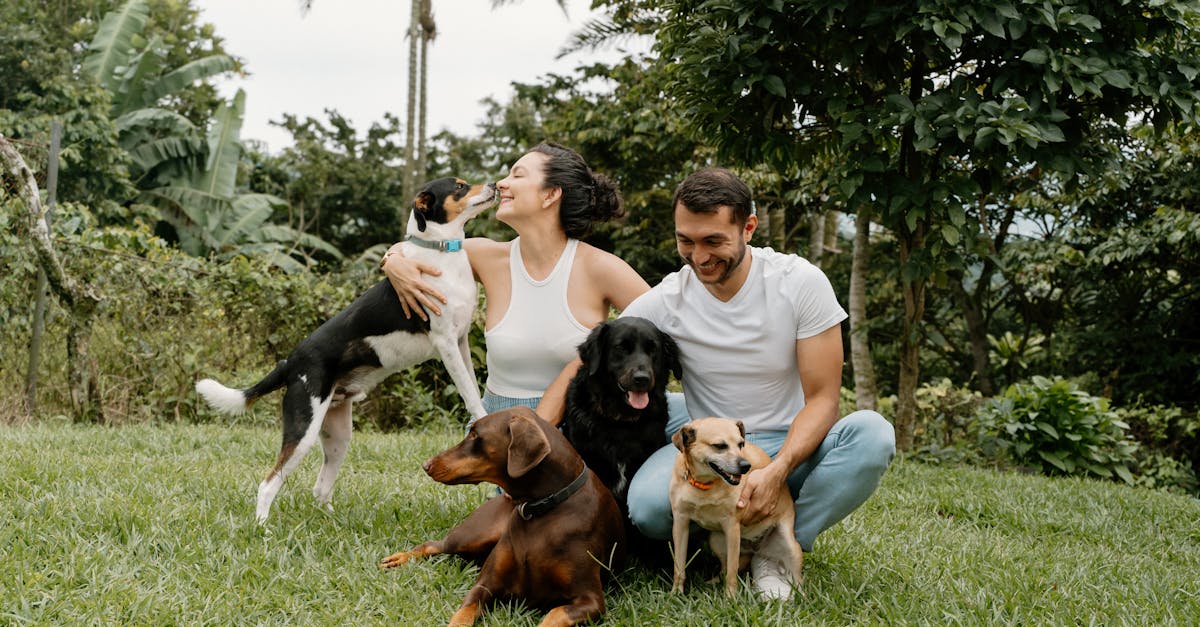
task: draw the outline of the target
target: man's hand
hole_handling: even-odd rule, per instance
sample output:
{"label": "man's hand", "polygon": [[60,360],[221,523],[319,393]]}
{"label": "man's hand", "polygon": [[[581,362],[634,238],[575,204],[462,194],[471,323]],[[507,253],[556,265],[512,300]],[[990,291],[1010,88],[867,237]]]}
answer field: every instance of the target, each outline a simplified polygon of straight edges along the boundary
{"label": "man's hand", "polygon": [[441,310],[434,301],[435,299],[443,304],[447,303],[447,299],[438,291],[423,280],[422,275],[439,276],[442,271],[435,266],[408,259],[401,255],[389,251],[381,265],[388,279],[399,298],[406,317],[411,318],[414,313],[423,320],[428,321],[426,309],[436,315],[441,315]]}
{"label": "man's hand", "polygon": [[737,504],[741,525],[752,526],[774,515],[779,502],[779,490],[785,489],[786,469],[783,464],[773,462],[765,467],[752,471],[743,477],[743,485],[741,495]]}

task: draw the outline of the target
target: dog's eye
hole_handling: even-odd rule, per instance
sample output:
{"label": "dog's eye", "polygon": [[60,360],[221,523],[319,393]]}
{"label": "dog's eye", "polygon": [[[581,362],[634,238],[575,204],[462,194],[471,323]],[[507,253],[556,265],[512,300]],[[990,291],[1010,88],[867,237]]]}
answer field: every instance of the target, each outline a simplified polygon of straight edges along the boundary
{"label": "dog's eye", "polygon": [[744,449],[745,443],[746,442],[742,441],[738,443],[738,448],[740,449]]}
{"label": "dog's eye", "polygon": [[729,449],[728,444],[723,442],[718,443],[714,443],[712,446],[713,450],[722,451]]}

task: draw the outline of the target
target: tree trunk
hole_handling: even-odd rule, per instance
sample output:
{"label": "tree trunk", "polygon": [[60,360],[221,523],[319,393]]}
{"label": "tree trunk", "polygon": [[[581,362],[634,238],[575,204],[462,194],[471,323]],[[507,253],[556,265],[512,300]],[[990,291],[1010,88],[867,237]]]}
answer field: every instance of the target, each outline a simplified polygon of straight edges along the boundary
{"label": "tree trunk", "polygon": [[416,108],[418,85],[418,61],[420,29],[420,12],[422,0],[411,0],[410,23],[408,34],[410,44],[409,48],[406,120],[406,139],[404,153],[404,165],[402,181],[403,199],[401,221],[402,225],[407,225],[408,208],[416,194],[415,181],[415,167],[414,149],[416,129]]}
{"label": "tree trunk", "polygon": [[989,397],[994,395],[995,391],[992,375],[987,337],[987,325],[980,305],[958,280],[951,280],[951,287],[964,315],[968,333],[976,382],[979,390],[984,396]]}
{"label": "tree trunk", "polygon": [[865,204],[858,207],[855,220],[856,229],[853,249],[849,301],[851,357],[855,383],[856,409],[878,410],[876,376],[871,357],[867,324],[866,305],[866,274],[870,264],[870,209]]}
{"label": "tree trunk", "polygon": [[920,359],[920,348],[922,344],[921,323],[924,311],[926,279],[921,277],[904,278],[903,269],[911,257],[913,251],[922,249],[924,241],[924,225],[918,225],[916,233],[903,233],[898,239],[902,273],[901,288],[904,300],[904,312],[899,360],[898,397],[895,425],[897,449],[901,451],[911,450],[914,441],[916,410],[916,389],[919,381]]}
{"label": "tree trunk", "polygon": [[0,194],[15,194],[24,203],[26,222],[40,267],[44,270],[50,289],[68,310],[70,316],[69,335],[67,339],[70,392],[76,421],[98,421],[103,417],[95,366],[88,351],[91,329],[91,321],[101,301],[88,284],[81,285],[65,272],[54,249],[47,222],[42,211],[38,189],[33,174],[21,156],[6,138],[0,135],[0,162],[3,166],[0,176]]}
{"label": "tree trunk", "polygon": [[839,211],[830,209],[824,213],[824,222],[822,230],[823,242],[822,241],[823,255],[826,253],[839,254],[841,251],[838,245],[838,227],[840,215]]}
{"label": "tree trunk", "polygon": [[419,97],[419,116],[417,146],[417,154],[415,168],[415,188],[419,188],[424,185],[427,167],[427,59],[429,44],[436,36],[436,30],[431,11],[431,0],[421,0],[421,38],[418,99]]}
{"label": "tree trunk", "polygon": [[808,260],[818,267],[822,267],[822,262],[825,238],[824,233],[825,222],[824,213],[817,213],[809,216],[810,231]]}

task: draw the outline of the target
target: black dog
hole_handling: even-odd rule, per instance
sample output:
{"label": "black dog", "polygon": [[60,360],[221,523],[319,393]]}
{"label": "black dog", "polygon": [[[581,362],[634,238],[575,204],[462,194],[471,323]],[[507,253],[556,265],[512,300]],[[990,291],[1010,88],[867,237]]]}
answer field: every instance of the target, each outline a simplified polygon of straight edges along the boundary
{"label": "black dog", "polygon": [[681,379],[681,368],[677,343],[648,320],[635,317],[624,317],[598,325],[579,348],[582,365],[568,385],[562,430],[587,464],[613,494],[624,516],[628,513],[627,498],[630,481],[637,470],[653,452],[667,444],[665,430],[668,419],[666,387],[670,373]]}

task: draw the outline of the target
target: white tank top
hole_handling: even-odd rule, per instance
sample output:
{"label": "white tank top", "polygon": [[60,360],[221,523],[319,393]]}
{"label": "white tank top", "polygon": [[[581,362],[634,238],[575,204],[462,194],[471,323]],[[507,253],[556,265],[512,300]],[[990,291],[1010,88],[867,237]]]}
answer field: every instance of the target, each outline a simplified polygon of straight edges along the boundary
{"label": "white tank top", "polygon": [[586,338],[590,330],[575,319],[570,310],[567,299],[567,287],[579,241],[571,238],[551,273],[543,280],[537,281],[530,277],[520,255],[519,236],[510,243],[510,272],[511,296],[508,309],[494,328],[485,331],[486,357],[488,371],[487,388],[496,395],[514,398],[538,398],[568,363],[577,356],[577,348]]}

